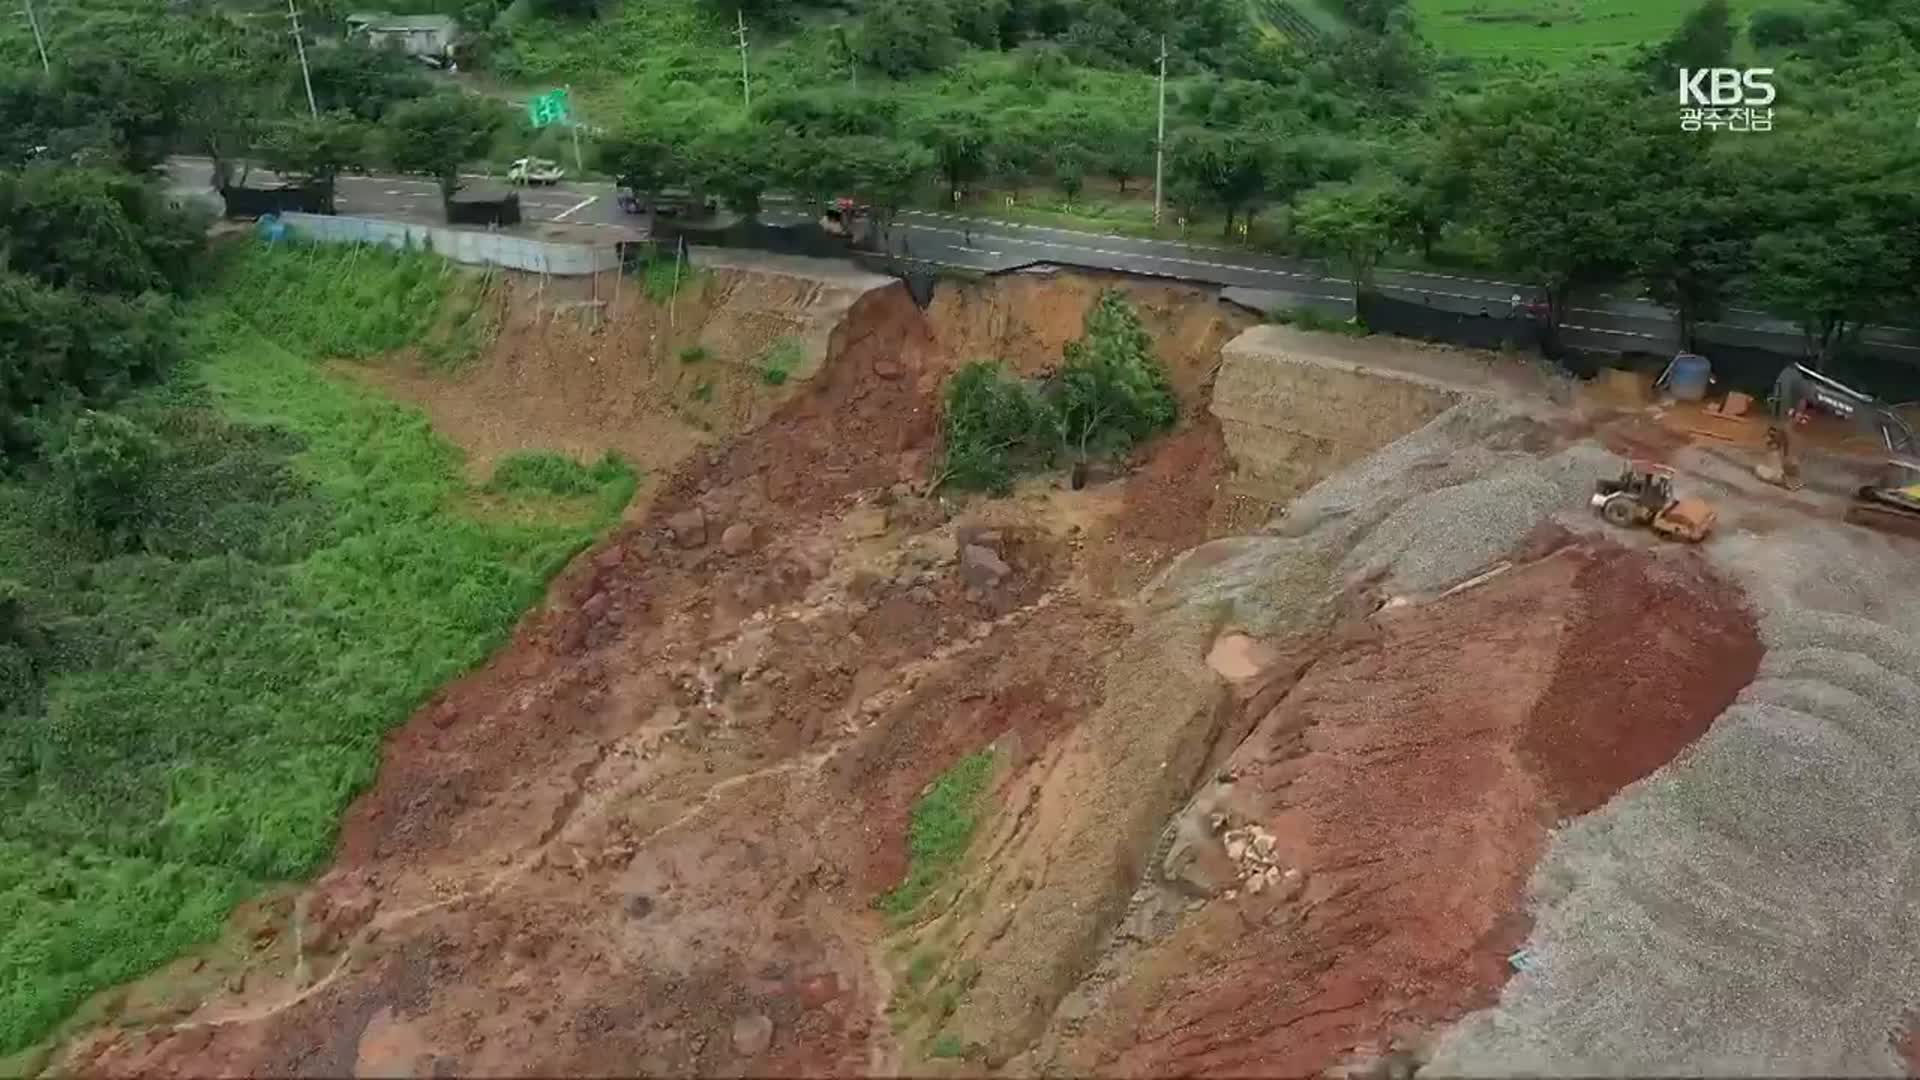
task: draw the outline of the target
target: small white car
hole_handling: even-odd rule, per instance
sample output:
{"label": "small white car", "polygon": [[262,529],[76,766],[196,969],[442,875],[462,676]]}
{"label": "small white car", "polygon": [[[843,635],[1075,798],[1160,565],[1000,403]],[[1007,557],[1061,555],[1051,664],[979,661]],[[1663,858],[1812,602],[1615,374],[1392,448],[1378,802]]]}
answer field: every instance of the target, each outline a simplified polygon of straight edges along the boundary
{"label": "small white car", "polygon": [[510,183],[517,185],[550,185],[558,183],[564,177],[564,170],[554,161],[541,158],[522,158],[514,160],[507,173],[507,178]]}

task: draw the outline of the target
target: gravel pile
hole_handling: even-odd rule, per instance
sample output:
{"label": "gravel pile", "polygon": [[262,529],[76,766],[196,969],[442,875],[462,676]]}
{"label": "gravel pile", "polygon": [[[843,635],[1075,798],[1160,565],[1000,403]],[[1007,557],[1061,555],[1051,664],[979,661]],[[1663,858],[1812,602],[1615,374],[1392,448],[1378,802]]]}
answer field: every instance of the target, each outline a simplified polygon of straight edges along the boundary
{"label": "gravel pile", "polygon": [[1526,961],[1496,1008],[1469,1019],[1444,1038],[1424,1075],[1621,1074],[1713,1075],[1904,1074],[1889,1041],[1920,994],[1920,736],[1920,581],[1910,544],[1835,523],[1808,522],[1788,532],[1724,534],[1705,550],[1721,571],[1745,586],[1769,650],[1756,680],[1683,758],[1557,834],[1533,881],[1536,923]]}
{"label": "gravel pile", "polygon": [[1212,606],[1221,618],[1258,635],[1283,635],[1326,625],[1346,584],[1378,575],[1389,592],[1438,590],[1478,574],[1556,513],[1581,510],[1595,478],[1618,469],[1618,459],[1588,443],[1542,458],[1543,428],[1513,407],[1487,399],[1470,399],[1303,494],[1258,535],[1208,544],[1174,563],[1145,596],[1163,612],[1174,606]]}
{"label": "gravel pile", "polygon": [[[1829,521],[1761,534],[1728,529],[1703,550],[1749,596],[1768,650],[1758,677],[1701,741],[1678,760],[1558,833],[1532,882],[1536,930],[1499,1005],[1465,1021],[1442,1039],[1424,1075],[1901,1074],[1890,1041],[1920,994],[1920,792],[1920,568],[1910,543]],[[1541,458],[1538,427],[1494,402],[1467,402],[1303,495],[1260,535],[1209,545],[1174,565],[1147,595],[1151,602],[1270,636],[1327,626],[1340,588],[1365,575],[1381,574],[1389,591],[1433,591],[1473,575],[1550,517],[1582,514],[1592,480],[1617,468],[1617,459],[1588,443]]]}
{"label": "gravel pile", "polygon": [[1476,574],[1517,547],[1530,531],[1560,511],[1582,505],[1597,478],[1617,468],[1617,457],[1593,445],[1581,444],[1546,459],[1522,459],[1484,478],[1445,489],[1408,501],[1371,532],[1343,563],[1342,572],[1350,576],[1381,579],[1384,588],[1393,593],[1437,591]]}

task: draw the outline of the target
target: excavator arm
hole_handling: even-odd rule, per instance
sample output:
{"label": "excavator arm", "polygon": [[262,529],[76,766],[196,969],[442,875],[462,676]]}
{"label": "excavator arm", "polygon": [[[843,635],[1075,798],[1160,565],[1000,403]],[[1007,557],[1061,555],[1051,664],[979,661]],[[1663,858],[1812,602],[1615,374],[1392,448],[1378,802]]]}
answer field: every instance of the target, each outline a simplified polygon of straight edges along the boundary
{"label": "excavator arm", "polygon": [[1760,479],[1789,488],[1799,488],[1799,462],[1792,429],[1802,416],[1814,408],[1853,423],[1861,429],[1875,435],[1889,454],[1901,457],[1915,453],[1915,432],[1899,415],[1872,396],[1853,389],[1798,362],[1783,369],[1769,399],[1772,421],[1767,437],[1771,460],[1755,469]]}

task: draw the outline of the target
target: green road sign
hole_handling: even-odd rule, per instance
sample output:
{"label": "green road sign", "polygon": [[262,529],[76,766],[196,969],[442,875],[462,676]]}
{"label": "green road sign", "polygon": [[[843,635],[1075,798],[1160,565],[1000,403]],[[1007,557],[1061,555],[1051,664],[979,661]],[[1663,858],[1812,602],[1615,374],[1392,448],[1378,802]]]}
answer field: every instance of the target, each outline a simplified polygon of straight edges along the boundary
{"label": "green road sign", "polygon": [[566,123],[569,118],[569,106],[567,90],[562,87],[534,97],[528,103],[529,118],[533,127],[540,128],[557,123]]}

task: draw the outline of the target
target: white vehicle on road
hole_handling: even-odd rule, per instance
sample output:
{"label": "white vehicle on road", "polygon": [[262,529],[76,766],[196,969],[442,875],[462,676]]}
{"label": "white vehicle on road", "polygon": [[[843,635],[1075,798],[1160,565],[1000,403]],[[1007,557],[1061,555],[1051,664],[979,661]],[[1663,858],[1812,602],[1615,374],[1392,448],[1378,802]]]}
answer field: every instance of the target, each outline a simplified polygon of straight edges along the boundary
{"label": "white vehicle on road", "polygon": [[564,171],[555,161],[538,157],[516,159],[508,169],[507,178],[510,183],[517,185],[550,185],[558,183],[564,177]]}

